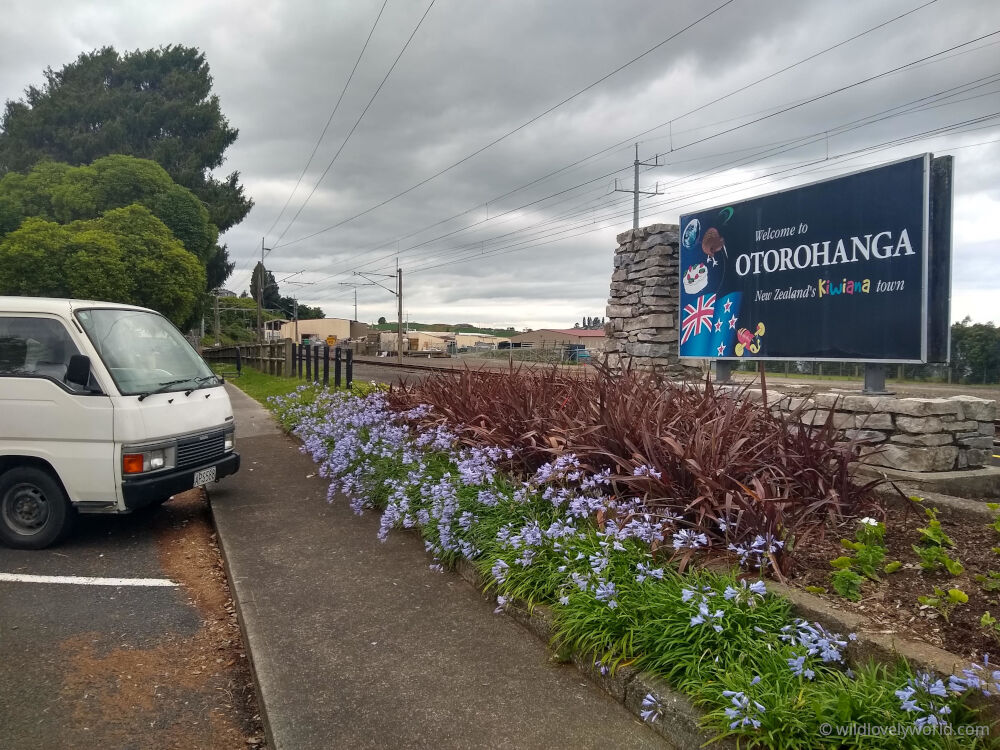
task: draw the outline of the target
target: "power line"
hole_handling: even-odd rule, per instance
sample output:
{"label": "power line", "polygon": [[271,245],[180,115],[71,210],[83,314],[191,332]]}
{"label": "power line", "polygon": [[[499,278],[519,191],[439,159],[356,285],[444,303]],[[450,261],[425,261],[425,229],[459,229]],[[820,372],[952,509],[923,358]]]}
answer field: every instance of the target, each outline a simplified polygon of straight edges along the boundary
{"label": "power line", "polygon": [[292,190],[277,216],[265,233],[265,237],[270,235],[281,218],[297,190],[330,126],[363,56],[387,5],[388,0],[384,0],[379,12],[362,48],[330,114],[327,121],[310,154],[306,164],[303,168]]}
{"label": "power line", "polygon": [[[674,118],[621,141],[611,146],[589,155],[577,161],[553,171],[502,195],[489,200],[487,204],[497,202],[512,194],[543,181],[551,177],[574,168],[594,158],[601,156],[643,136],[712,105],[745,91],[768,80],[860,38],[916,12],[938,1],[930,0],[905,12],[814,53],[790,65],[786,66],[755,80],[711,101],[702,104]],[[488,145],[412,187],[363,212],[306,237],[302,237],[284,246],[307,239],[338,227],[370,212],[394,200],[443,174],[459,164],[473,157],[493,144]],[[434,227],[465,215],[479,208],[480,203],[473,207],[453,216],[435,223],[397,239],[396,242],[414,236]],[[522,125],[519,129],[544,116],[555,107]],[[362,264],[359,268],[379,262],[382,258]],[[500,138],[494,144],[516,131],[511,131]],[[660,43],[660,46],[670,40],[668,39]],[[699,23],[702,18],[687,28]],[[382,257],[393,257],[394,253]],[[725,6],[721,6],[711,13],[713,13]],[[618,71],[614,71],[604,78],[606,78]],[[574,97],[586,90],[577,92]],[[678,34],[686,30],[682,29]]]}
{"label": "power line", "polygon": [[[838,135],[894,117],[941,106],[947,106],[973,98],[984,96],[990,93],[930,106],[925,103],[930,100],[953,97],[994,83],[1000,74],[993,74],[957,85],[865,116],[815,133],[790,140],[783,140],[750,148],[762,149],[744,159],[726,163],[727,170],[764,157],[775,156],[813,143],[820,142],[832,135]],[[406,252],[470,229],[568,191],[580,186],[574,187],[522,205],[482,221],[427,240],[402,251]],[[718,167],[687,174],[665,183],[665,187],[680,184],[686,184],[702,175],[713,173]],[[507,236],[530,230],[531,226],[458,247],[458,251],[478,247],[484,242],[492,242]],[[541,225],[547,226],[561,217],[548,217]],[[590,212],[594,208],[585,208],[569,214]],[[338,274],[332,275],[317,280],[318,284]],[[698,157],[695,161],[713,157]],[[628,168],[626,167],[609,174],[613,174]],[[727,152],[713,156],[732,154]],[[370,265],[377,260],[362,265]]]}
{"label": "power line", "polygon": [[287,243],[283,245],[277,245],[295,222],[330,170],[345,147],[377,96],[390,76],[437,0],[431,0],[426,9],[392,64],[338,149],[296,213],[277,239],[275,244],[278,248],[294,243]]}
{"label": "power line", "polygon": [[[689,205],[682,202],[698,196],[702,196],[739,186],[744,186],[748,183],[818,164],[825,164],[835,160],[851,160],[873,151],[883,150],[908,143],[942,135],[955,128],[977,123],[1000,116],[1000,111],[978,118],[892,140],[835,156],[811,161],[749,179],[742,179],[736,182],[650,204],[646,207],[664,207],[668,205]],[[546,240],[545,242],[518,247],[539,238],[532,238],[494,249],[484,255],[498,255],[536,247],[607,229],[603,226],[584,230],[573,235]],[[464,258],[451,259],[443,262],[420,266],[410,271],[411,275],[449,265],[453,265],[483,257],[483,254],[472,252]],[[619,217],[631,217],[631,210],[602,217],[602,221],[606,222]],[[570,232],[583,226],[579,225],[565,228],[555,233]],[[987,125],[955,132],[971,132],[994,125]],[[621,221],[611,226],[624,225],[628,221]],[[995,141],[985,141],[977,146]],[[808,170],[799,174],[802,174],[817,170]],[[749,189],[745,187],[737,189]]]}
{"label": "power line", "polygon": [[349,218],[318,231],[291,241],[279,247],[285,247],[300,242],[331,230],[369,213],[386,204],[403,196],[471,159],[539,120],[638,61],[642,59],[735,1],[727,0],[719,6],[632,59],[518,126],[510,130],[442,170],[366,210]]}

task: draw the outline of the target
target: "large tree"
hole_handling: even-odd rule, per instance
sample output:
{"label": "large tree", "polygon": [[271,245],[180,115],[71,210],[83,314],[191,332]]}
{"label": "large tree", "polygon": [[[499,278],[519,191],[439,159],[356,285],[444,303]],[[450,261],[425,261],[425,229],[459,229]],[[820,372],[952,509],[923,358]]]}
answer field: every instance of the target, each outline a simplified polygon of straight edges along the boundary
{"label": "large tree", "polygon": [[158,310],[178,325],[183,325],[197,308],[205,290],[205,271],[198,258],[186,250],[170,229],[144,206],[135,204],[107,211],[97,219],[75,221],[65,225],[37,217],[30,218],[0,240],[0,294],[87,298],[144,305]]}
{"label": "large tree", "polygon": [[[211,93],[212,78],[203,54],[194,47],[168,46],[152,50],[138,50],[120,55],[112,46],[79,55],[78,59],[57,71],[47,68],[43,87],[28,86],[23,99],[7,102],[0,124],[0,172],[26,170],[45,159],[81,166],[108,154],[124,154],[150,159],[160,164],[178,184],[191,190],[206,207],[211,221],[221,233],[240,222],[254,204],[245,196],[237,171],[220,181],[210,172],[223,164],[225,150],[236,140],[238,133],[223,116],[217,96]],[[210,288],[220,285],[232,270],[225,247],[215,246],[208,264]]]}
{"label": "large tree", "polygon": [[218,233],[202,203],[188,190],[176,184],[161,166],[151,161],[120,155],[99,158],[92,165],[77,167],[44,161],[26,174],[11,172],[0,179],[0,294],[86,298],[140,304],[159,310],[181,326],[195,315],[206,299],[206,264],[213,261]]}
{"label": "large tree", "polygon": [[165,224],[179,241],[206,266],[214,259],[218,231],[211,221],[206,209],[192,192],[174,182],[163,168],[151,161],[122,155],[102,157],[88,166],[72,167],[63,163],[43,162],[25,174],[10,172],[0,179],[0,237],[14,230],[28,217],[37,217],[62,224],[99,217],[109,210],[135,204],[143,205]]}

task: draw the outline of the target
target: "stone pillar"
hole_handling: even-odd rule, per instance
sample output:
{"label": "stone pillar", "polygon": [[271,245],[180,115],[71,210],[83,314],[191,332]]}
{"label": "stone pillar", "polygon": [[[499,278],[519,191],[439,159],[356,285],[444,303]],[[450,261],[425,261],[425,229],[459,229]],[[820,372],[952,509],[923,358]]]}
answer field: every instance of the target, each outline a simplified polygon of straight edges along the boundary
{"label": "stone pillar", "polygon": [[686,364],[678,358],[679,324],[679,229],[677,225],[655,224],[619,234],[607,310],[606,335],[607,339],[605,351],[609,368],[618,371],[627,367],[671,375],[700,375],[700,368]]}

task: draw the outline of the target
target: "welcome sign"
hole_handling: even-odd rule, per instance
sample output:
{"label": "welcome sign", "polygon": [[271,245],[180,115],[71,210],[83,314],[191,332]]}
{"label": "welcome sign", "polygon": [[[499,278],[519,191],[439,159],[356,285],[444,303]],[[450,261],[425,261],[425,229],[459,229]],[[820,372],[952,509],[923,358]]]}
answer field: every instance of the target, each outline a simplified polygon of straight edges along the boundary
{"label": "welcome sign", "polygon": [[704,358],[831,359],[864,362],[927,362],[928,223],[930,154],[924,155],[861,172],[681,217],[680,356]]}

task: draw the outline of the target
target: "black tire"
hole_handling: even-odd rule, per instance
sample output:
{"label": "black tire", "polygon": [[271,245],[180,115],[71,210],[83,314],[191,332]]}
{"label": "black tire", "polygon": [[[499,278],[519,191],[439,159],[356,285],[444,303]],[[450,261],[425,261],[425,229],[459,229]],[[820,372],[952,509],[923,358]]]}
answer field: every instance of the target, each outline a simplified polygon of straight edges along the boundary
{"label": "black tire", "polygon": [[43,549],[62,539],[71,531],[76,515],[59,483],[47,471],[34,467],[16,467],[0,475],[0,542],[8,546],[21,549]]}

